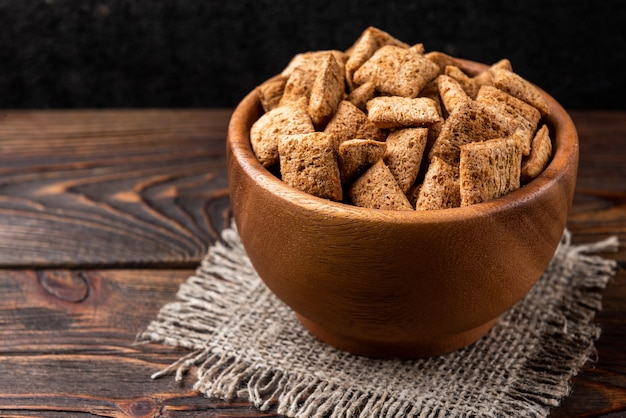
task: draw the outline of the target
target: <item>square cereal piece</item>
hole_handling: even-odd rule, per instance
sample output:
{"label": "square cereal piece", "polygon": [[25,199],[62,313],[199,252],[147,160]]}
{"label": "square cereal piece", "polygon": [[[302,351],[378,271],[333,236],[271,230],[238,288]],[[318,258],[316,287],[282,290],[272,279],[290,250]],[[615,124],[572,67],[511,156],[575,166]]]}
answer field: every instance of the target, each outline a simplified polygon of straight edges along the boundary
{"label": "square cereal piece", "polygon": [[329,53],[326,60],[322,64],[313,83],[310,95],[308,110],[314,125],[318,130],[324,128],[335,112],[339,104],[344,97],[345,93],[344,72],[333,55]]}
{"label": "square cereal piece", "polygon": [[456,80],[471,99],[475,99],[478,93],[480,86],[473,78],[467,75],[458,67],[454,65],[449,65],[445,67],[444,74]]}
{"label": "square cereal piece", "polygon": [[420,188],[415,206],[417,210],[434,210],[458,207],[460,206],[460,190],[458,174],[458,168],[447,163],[443,160],[437,157],[433,157],[430,162],[422,184]]}
{"label": "square cereal piece", "polygon": [[454,108],[461,104],[472,100],[458,81],[454,78],[447,75],[441,75],[437,77],[437,84],[441,101],[448,114],[451,113]]}
{"label": "square cereal piece", "polygon": [[549,134],[548,126],[543,125],[537,132],[533,139],[532,143],[531,154],[522,162],[522,180],[526,183],[538,176],[546,167],[552,155],[552,143]]}
{"label": "square cereal piece", "polygon": [[386,151],[383,160],[395,178],[398,185],[403,192],[407,193],[415,181],[418,175],[428,135],[428,128],[406,128],[391,132],[388,136],[386,142]]}
{"label": "square cereal piece", "polygon": [[370,167],[363,175],[358,178],[348,190],[348,194],[352,202],[357,206],[377,209],[396,210],[414,210],[406,196],[399,188],[394,177],[382,160],[378,160],[375,164]]}
{"label": "square cereal piece", "polygon": [[343,51],[335,50],[320,50],[316,51],[312,51],[296,54],[290,61],[280,74],[288,78],[295,69],[299,69],[310,74],[315,75],[324,61],[326,60],[329,53],[332,54],[340,65],[343,71],[345,68],[345,63],[347,59],[347,55]]}
{"label": "square cereal piece", "polygon": [[281,105],[293,101],[297,101],[304,96],[308,102],[313,85],[321,67],[327,59],[329,54],[333,55],[340,68],[341,73],[345,73],[345,62],[346,56],[342,51],[334,50],[319,50],[298,54],[293,58],[285,69],[281,73],[282,76],[287,77],[287,81],[284,90],[283,96],[280,102]]}
{"label": "square cereal piece", "polygon": [[316,74],[301,68],[294,68],[288,77],[283,90],[283,94],[279,102],[279,106],[285,105],[303,99],[304,99],[307,104],[308,102]]}
{"label": "square cereal piece", "polygon": [[525,102],[514,97],[497,88],[490,86],[482,86],[475,101],[493,109],[497,112],[507,115],[520,122],[520,123],[515,133],[521,138],[522,150],[522,155],[527,155],[530,153],[531,143],[537,128],[541,116],[538,110]]}
{"label": "square cereal piece", "polygon": [[293,135],[284,135],[279,138],[278,145],[278,150],[280,158],[280,169],[282,180],[287,184],[302,191],[318,197],[338,201],[342,200],[342,189],[337,160],[331,137],[323,132],[313,132],[313,133]]}
{"label": "square cereal piece", "polygon": [[514,134],[520,122],[512,120],[512,119],[474,101],[468,101],[457,106],[450,114],[443,124],[441,131],[430,151],[429,158],[436,156],[442,159],[451,165],[458,165],[460,157],[460,147],[468,143],[502,137],[508,137]]}
{"label": "square cereal piece", "polygon": [[368,168],[383,157],[387,146],[386,142],[364,139],[351,139],[340,143],[337,155],[342,183],[349,183],[359,176]]}
{"label": "square cereal piece", "polygon": [[522,157],[520,143],[514,138],[497,138],[485,141],[469,143],[461,147],[459,174],[460,184],[461,206],[466,206],[491,200],[520,188],[521,162]]}
{"label": "square cereal piece", "polygon": [[481,72],[473,77],[472,77],[475,82],[478,86],[487,85],[493,86],[492,74],[491,70],[504,69],[512,71],[512,66],[510,61],[506,58],[500,60],[492,65],[486,70]]}
{"label": "square cereal piece", "polygon": [[377,50],[386,45],[393,45],[408,49],[409,45],[397,39],[388,33],[371,26],[364,30],[357,40],[346,52],[349,57],[346,62],[345,71],[346,69],[346,78],[349,85],[352,85],[354,73],[368,60],[372,57]]}
{"label": "square cereal piece", "polygon": [[412,98],[416,97],[424,86],[438,75],[440,69],[436,64],[409,48],[388,45],[381,48],[354,73],[353,82],[358,85],[371,81],[375,84],[377,92],[386,95],[406,97]]}
{"label": "square cereal piece", "polygon": [[301,98],[301,100],[277,107],[262,115],[252,126],[250,132],[250,140],[254,153],[261,164],[266,167],[270,167],[275,165],[279,162],[278,147],[278,139],[280,135],[309,133],[315,130],[310,117],[307,111],[306,100]]}
{"label": "square cereal piece", "polygon": [[546,99],[544,97],[535,86],[514,72],[501,68],[495,68],[490,70],[492,77],[493,85],[511,95],[533,106],[544,116],[549,114],[550,112]]}
{"label": "square cereal piece", "polygon": [[286,76],[279,75],[262,83],[257,89],[263,110],[268,112],[278,106],[283,95],[287,80]]}
{"label": "square cereal piece", "polygon": [[335,114],[327,125],[324,131],[333,137],[335,148],[338,149],[340,144],[344,141],[357,138],[360,139],[383,140],[387,137],[387,133],[379,128],[369,121],[367,115],[350,102],[346,100],[341,101]]}
{"label": "square cereal piece", "polygon": [[441,117],[435,101],[427,97],[410,98],[395,96],[382,96],[374,98],[367,103],[368,119],[376,126],[381,129],[411,127],[427,127],[441,121]]}

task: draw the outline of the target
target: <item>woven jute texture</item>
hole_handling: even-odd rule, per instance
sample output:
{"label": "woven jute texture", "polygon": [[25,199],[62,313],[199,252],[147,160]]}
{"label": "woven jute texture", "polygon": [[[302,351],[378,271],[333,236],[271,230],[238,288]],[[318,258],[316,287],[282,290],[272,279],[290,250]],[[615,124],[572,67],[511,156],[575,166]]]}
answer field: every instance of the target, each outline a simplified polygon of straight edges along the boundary
{"label": "woven jute texture", "polygon": [[586,362],[594,358],[594,343],[601,330],[591,321],[601,306],[601,293],[615,272],[616,263],[593,253],[616,250],[619,244],[615,237],[591,245],[571,245],[571,235],[566,231],[549,267],[529,294],[501,318],[493,329],[476,343],[450,354],[426,359],[409,361],[372,359],[341,352],[319,341],[301,326],[292,312],[269,291],[257,276],[242,246],[235,227],[223,231],[222,241],[212,246],[196,273],[180,286],[176,301],[163,307],[158,316],[137,339],[141,341],[184,347],[190,353],[152,377],[157,378],[173,373],[178,381],[192,369],[198,377],[194,389],[207,396],[226,400],[246,396],[260,411],[278,403],[278,413],[292,417],[543,417],[568,394],[571,379]]}

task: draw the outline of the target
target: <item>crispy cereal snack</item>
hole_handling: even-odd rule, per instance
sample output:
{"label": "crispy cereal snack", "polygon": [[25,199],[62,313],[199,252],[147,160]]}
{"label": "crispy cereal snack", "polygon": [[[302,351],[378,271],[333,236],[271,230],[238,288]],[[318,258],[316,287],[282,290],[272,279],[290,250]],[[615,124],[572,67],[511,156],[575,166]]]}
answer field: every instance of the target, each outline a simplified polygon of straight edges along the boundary
{"label": "crispy cereal snack", "polygon": [[338,201],[342,200],[342,190],[338,165],[332,139],[329,135],[321,132],[313,132],[308,134],[282,135],[278,143],[278,150],[280,157],[280,170],[282,178],[286,183],[295,188],[319,197]]}
{"label": "crispy cereal snack", "polygon": [[344,75],[343,69],[332,54],[329,53],[320,68],[313,83],[309,100],[308,111],[315,127],[319,129],[325,127],[336,111],[339,104],[344,97],[345,92]]}
{"label": "crispy cereal snack", "polygon": [[469,102],[471,99],[462,86],[457,80],[447,75],[440,75],[437,79],[437,85],[439,94],[442,102],[448,114],[452,112],[458,105]]}
{"label": "crispy cereal snack", "polygon": [[447,163],[443,160],[435,156],[431,160],[423,182],[420,188],[416,203],[416,210],[429,210],[451,208],[460,206],[460,195],[458,167]]}
{"label": "crispy cereal snack", "polygon": [[390,133],[386,140],[386,150],[383,159],[396,180],[401,190],[406,194],[414,183],[418,175],[428,135],[428,128],[403,128]]}
{"label": "crispy cereal snack", "polygon": [[316,196],[348,204],[386,210],[437,210],[476,204],[498,198],[523,186],[538,176],[549,164],[554,149],[545,118],[551,110],[539,89],[513,71],[510,61],[504,58],[478,73],[465,72],[465,61],[438,51],[427,51],[422,43],[410,45],[375,27],[367,27],[349,49],[313,51],[297,54],[279,75],[261,84],[257,90],[264,113],[250,128],[251,147],[260,163],[281,177],[286,184]]}
{"label": "crispy cereal snack", "polygon": [[277,107],[266,113],[259,118],[251,128],[250,136],[251,144],[257,158],[263,166],[268,167],[275,165],[279,162],[278,145],[279,136],[287,134],[294,134],[314,132],[314,127],[306,107],[305,100],[301,99],[282,106]]}
{"label": "crispy cereal snack", "polygon": [[401,190],[391,172],[382,160],[378,160],[374,165],[369,168],[366,172],[355,181],[349,189],[349,196],[354,205],[377,209],[406,210],[414,210],[406,196]]}
{"label": "crispy cereal snack", "polygon": [[522,180],[528,182],[539,175],[547,166],[552,153],[552,143],[549,134],[548,126],[543,125],[539,130],[533,139],[530,155],[522,163]]}
{"label": "crispy cereal snack", "polygon": [[461,147],[459,175],[461,206],[465,206],[490,200],[504,195],[520,188],[520,173],[522,156],[520,142],[515,138],[509,137],[469,143]]}
{"label": "crispy cereal snack", "polygon": [[501,68],[492,68],[490,71],[492,75],[493,84],[494,86],[511,95],[518,98],[534,107],[543,115],[549,114],[549,109],[546,100],[536,88],[529,82],[513,72],[509,70]]}
{"label": "crispy cereal snack", "polygon": [[430,81],[437,76],[439,70],[438,66],[413,49],[389,45],[381,48],[354,73],[353,82],[358,85],[368,82],[373,82],[377,91],[384,95],[413,98],[417,96],[423,87]]}
{"label": "crispy cereal snack", "polygon": [[441,119],[436,103],[431,99],[424,97],[410,98],[395,96],[382,96],[373,98],[367,103],[368,119],[376,126],[380,129],[428,126],[439,122]]}
{"label": "crispy cereal snack", "polygon": [[333,137],[335,148],[338,149],[339,145],[346,140],[358,138],[361,139],[368,139],[384,141],[386,137],[387,133],[381,130],[370,121],[365,113],[360,110],[349,101],[342,101],[339,105],[336,113],[326,127],[324,131]]}
{"label": "crispy cereal snack", "polygon": [[491,108],[495,111],[508,116],[520,122],[520,123],[515,133],[520,136],[522,147],[522,152],[524,156],[530,154],[531,143],[537,128],[541,115],[537,109],[497,88],[489,86],[482,86],[476,98],[476,102]]}
{"label": "crispy cereal snack", "polygon": [[387,148],[387,143],[380,141],[364,139],[351,139],[341,143],[338,150],[338,160],[341,179],[343,184],[348,184],[364,172],[368,168],[383,157]]}

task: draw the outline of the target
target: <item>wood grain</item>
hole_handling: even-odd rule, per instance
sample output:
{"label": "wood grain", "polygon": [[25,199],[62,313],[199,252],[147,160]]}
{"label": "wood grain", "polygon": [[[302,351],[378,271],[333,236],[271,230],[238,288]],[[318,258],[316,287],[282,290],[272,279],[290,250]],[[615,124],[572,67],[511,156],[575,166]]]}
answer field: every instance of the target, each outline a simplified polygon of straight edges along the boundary
{"label": "wood grain", "polygon": [[[181,349],[151,344],[136,344],[136,337],[155,316],[162,305],[172,300],[179,284],[194,272],[186,269],[162,270],[40,270],[0,270],[0,369],[4,377],[0,379],[0,417],[18,413],[24,416],[58,416],[63,413],[79,416],[141,417],[164,416],[181,416],[215,412],[214,416],[256,416],[258,412],[242,399],[229,403],[202,398],[191,390],[193,384],[191,375],[180,385],[167,378],[151,381],[150,375],[164,368],[185,352]],[[58,280],[54,291],[43,285],[42,278],[78,277],[82,279]],[[77,301],[60,295],[81,293],[85,285],[89,287],[88,296]],[[271,413],[261,416],[275,416]]]}
{"label": "wood grain", "polygon": [[[626,242],[626,121],[622,119],[625,113],[598,111],[594,112],[574,111],[569,113],[577,126],[580,146],[580,157],[576,192],[573,205],[568,220],[568,227],[573,235],[574,241],[579,243],[596,241],[612,235],[617,235],[622,243]],[[622,245],[617,253],[610,257],[623,263],[626,258],[626,245]]]}
{"label": "wood grain", "polygon": [[[228,403],[199,396],[192,391],[193,375],[179,385],[170,378],[151,380],[149,376],[177,359],[185,350],[165,346],[135,343],[136,336],[156,315],[162,305],[174,299],[177,288],[193,271],[201,257],[230,218],[223,144],[230,110],[111,110],[103,111],[51,111],[5,112],[0,115],[0,372],[0,417],[196,417],[276,417],[275,408],[263,415],[242,398]],[[568,224],[576,243],[591,242],[616,234],[622,242],[619,252],[602,255],[617,260],[622,268],[604,293],[603,310],[595,317],[603,332],[597,344],[597,361],[584,367],[574,380],[573,394],[552,412],[552,417],[626,416],[626,206],[626,112],[570,112],[579,130],[581,155],[576,193]]]}
{"label": "wood grain", "polygon": [[216,237],[228,218],[229,204],[224,157],[225,133],[230,111],[153,111],[8,112],[0,120],[0,265],[9,266],[144,265],[195,266]]}

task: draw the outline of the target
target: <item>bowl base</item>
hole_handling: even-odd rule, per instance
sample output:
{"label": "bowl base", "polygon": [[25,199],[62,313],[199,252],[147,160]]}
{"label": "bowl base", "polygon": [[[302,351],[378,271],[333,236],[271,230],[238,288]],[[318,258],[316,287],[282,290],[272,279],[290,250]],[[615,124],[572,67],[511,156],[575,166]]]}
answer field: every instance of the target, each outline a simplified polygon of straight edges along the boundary
{"label": "bowl base", "polygon": [[426,340],[418,341],[394,341],[382,342],[338,334],[321,327],[300,314],[296,313],[297,318],[307,330],[324,342],[340,350],[367,357],[390,359],[394,358],[407,360],[424,358],[449,353],[473,343],[482,337],[495,325],[497,318],[470,330],[457,334],[440,336]]}

